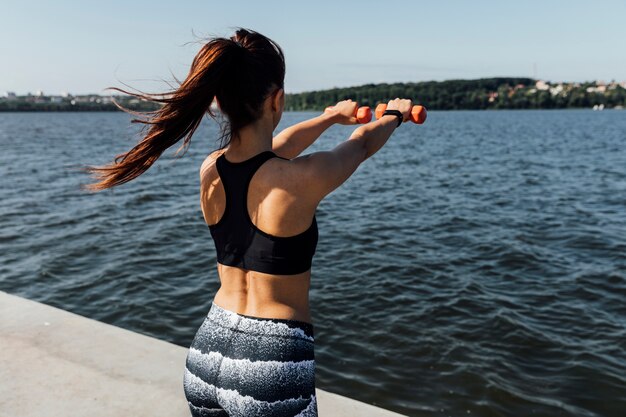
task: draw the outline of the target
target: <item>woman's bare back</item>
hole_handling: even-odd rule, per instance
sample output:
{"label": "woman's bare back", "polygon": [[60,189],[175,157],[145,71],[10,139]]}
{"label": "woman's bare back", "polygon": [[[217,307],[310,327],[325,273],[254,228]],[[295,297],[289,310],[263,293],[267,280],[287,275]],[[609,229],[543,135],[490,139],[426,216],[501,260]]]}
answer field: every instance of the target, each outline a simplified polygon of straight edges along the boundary
{"label": "woman's bare back", "polygon": [[[308,301],[311,274],[310,270],[298,274],[288,275],[276,275],[224,265],[217,263],[221,286],[215,296],[214,302],[221,307],[241,314],[258,317],[281,318],[311,322]],[[250,182],[247,199],[248,212],[254,225],[262,231],[272,235],[284,237],[297,235],[308,229],[311,225],[317,204],[305,195],[304,179],[299,177],[292,161],[279,158],[270,158],[254,174]],[[209,155],[203,164],[200,172],[201,182],[201,209],[207,225],[217,224],[224,212],[226,203],[224,187],[217,171],[215,161],[226,150],[220,150]],[[227,152],[225,157],[230,163],[242,162],[237,160],[230,160]]]}

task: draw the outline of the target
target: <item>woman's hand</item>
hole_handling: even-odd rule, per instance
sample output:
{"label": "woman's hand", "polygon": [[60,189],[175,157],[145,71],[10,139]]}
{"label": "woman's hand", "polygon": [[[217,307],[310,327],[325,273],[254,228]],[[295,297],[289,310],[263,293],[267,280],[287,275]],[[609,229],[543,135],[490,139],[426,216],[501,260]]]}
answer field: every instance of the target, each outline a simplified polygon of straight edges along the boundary
{"label": "woman's hand", "polygon": [[403,115],[403,122],[410,120],[411,115],[411,111],[413,107],[412,99],[403,99],[397,98],[394,100],[390,100],[387,105],[386,110],[396,110],[400,111]]}
{"label": "woman's hand", "polygon": [[325,113],[330,113],[334,115],[334,122],[339,124],[346,125],[350,125],[357,124],[358,122],[356,115],[358,103],[350,99],[346,100],[340,101],[332,107],[325,110]]}

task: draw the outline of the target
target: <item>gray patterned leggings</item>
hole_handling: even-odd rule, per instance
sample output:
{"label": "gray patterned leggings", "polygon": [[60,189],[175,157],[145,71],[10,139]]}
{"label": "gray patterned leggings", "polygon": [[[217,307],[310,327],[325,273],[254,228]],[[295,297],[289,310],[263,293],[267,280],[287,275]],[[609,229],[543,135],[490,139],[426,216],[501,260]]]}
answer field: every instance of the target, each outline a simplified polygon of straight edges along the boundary
{"label": "gray patterned leggings", "polygon": [[193,417],[266,417],[317,417],[317,406],[315,388],[315,370],[313,324],[294,320],[262,318],[243,315],[224,309],[212,303],[210,310],[195,336],[189,349],[183,381],[185,395]]}

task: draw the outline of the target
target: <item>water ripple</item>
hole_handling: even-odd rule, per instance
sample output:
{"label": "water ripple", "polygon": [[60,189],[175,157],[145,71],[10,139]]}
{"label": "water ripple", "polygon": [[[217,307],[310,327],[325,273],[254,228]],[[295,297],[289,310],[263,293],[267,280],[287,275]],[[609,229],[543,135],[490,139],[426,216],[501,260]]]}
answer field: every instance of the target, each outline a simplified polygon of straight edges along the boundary
{"label": "water ripple", "polygon": [[[411,416],[622,416],[626,406],[626,155],[624,137],[626,122],[623,112],[559,111],[433,112],[424,126],[402,126],[383,149],[363,164],[349,180],[319,205],[317,216],[321,234],[313,268],[311,303],[316,332],[317,386]],[[77,186],[89,180],[71,168],[76,163],[102,165],[138,139],[126,115],[118,113],[6,113],[0,115],[0,172],[4,180],[0,196],[0,289],[188,347],[218,287],[213,244],[199,209],[197,170],[208,150],[216,148],[217,126],[203,123],[182,161],[167,153],[146,173],[133,182],[97,195],[82,194]],[[326,150],[346,139],[354,128],[334,125],[309,150]],[[279,129],[315,115],[311,113],[285,113]]]}

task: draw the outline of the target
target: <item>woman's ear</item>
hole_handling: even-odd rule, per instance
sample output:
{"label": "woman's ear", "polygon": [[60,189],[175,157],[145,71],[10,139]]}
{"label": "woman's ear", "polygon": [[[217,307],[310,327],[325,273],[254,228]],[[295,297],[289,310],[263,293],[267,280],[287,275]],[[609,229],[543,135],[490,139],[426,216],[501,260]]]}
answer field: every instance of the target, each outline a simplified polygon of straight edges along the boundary
{"label": "woman's ear", "polygon": [[283,87],[275,91],[272,101],[272,110],[277,112],[283,110],[284,106],[285,95]]}

